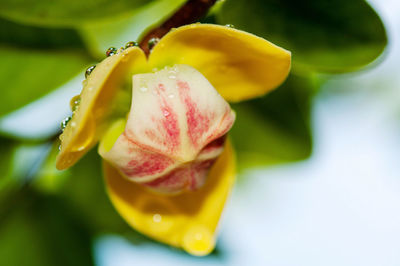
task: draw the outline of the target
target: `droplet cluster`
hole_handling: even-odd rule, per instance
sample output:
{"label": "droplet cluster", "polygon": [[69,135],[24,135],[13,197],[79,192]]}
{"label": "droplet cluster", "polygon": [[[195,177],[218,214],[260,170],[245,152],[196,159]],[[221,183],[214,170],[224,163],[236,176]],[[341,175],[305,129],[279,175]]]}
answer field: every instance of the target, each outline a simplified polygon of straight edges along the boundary
{"label": "droplet cluster", "polygon": [[131,42],[126,43],[125,48],[126,49],[130,47],[135,47],[136,45],[136,47],[140,45],[138,43],[134,41],[129,41]]}
{"label": "droplet cluster", "polygon": [[[77,95],[72,98],[70,102],[70,106],[72,111],[72,116],[69,116],[64,119],[61,123],[61,130],[64,131],[70,121],[79,107],[81,100],[80,95]],[[112,47],[108,48],[106,52],[106,56],[109,57],[125,50],[131,47],[138,47],[139,45],[137,42],[133,41],[129,41],[125,46],[118,49],[114,47]],[[85,79],[83,82],[84,87],[87,83],[88,78],[96,67],[96,65],[95,65],[88,67],[85,72]],[[89,90],[93,89],[91,87],[87,89]]]}

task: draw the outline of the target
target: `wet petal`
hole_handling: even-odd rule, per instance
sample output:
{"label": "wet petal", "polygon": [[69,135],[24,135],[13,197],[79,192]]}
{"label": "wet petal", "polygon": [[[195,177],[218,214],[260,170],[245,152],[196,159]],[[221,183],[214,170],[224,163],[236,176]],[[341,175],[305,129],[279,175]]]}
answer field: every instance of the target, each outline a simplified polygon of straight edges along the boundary
{"label": "wet petal", "polygon": [[105,59],[95,67],[88,77],[80,96],[80,102],[75,111],[71,120],[60,137],[61,143],[56,165],[58,169],[65,169],[71,166],[78,160],[92,147],[97,143],[102,133],[105,119],[109,114],[110,109],[110,104],[115,94],[128,77],[135,73],[145,72],[147,69],[147,63],[144,53],[138,47],[132,47]]}
{"label": "wet petal", "polygon": [[215,245],[215,237],[217,225],[227,197],[231,190],[234,182],[235,172],[235,164],[233,151],[229,141],[227,141],[223,152],[211,169],[207,183],[199,191],[186,193],[176,196],[166,196],[153,194],[140,185],[129,181],[120,175],[118,171],[105,161],[104,164],[104,170],[107,190],[113,204],[122,217],[133,227],[140,232],[166,244],[182,248],[194,255],[206,255],[212,251]]}
{"label": "wet petal", "polygon": [[213,85],[223,97],[229,101],[238,101],[260,96],[280,85],[287,76],[290,68],[291,56],[289,52],[263,39],[248,33],[228,27],[208,24],[194,24],[184,26],[172,31],[162,38],[152,51],[149,58],[150,64],[154,67],[161,67],[176,64],[187,64],[199,70]]}

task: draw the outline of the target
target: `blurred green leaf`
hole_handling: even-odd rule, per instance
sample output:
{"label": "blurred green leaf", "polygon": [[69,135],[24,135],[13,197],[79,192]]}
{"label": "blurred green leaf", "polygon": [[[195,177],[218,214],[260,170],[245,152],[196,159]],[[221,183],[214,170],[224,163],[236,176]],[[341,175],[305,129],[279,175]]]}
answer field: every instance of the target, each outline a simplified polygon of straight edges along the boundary
{"label": "blurred green leaf", "polygon": [[230,132],[237,155],[239,167],[257,166],[304,159],[310,155],[312,148],[312,140],[310,126],[310,120],[311,102],[313,94],[313,88],[311,80],[304,78],[291,75],[285,83],[280,88],[261,98],[236,104],[232,104],[232,108],[236,111],[237,117],[233,128]]}
{"label": "blurred green leaf", "polygon": [[35,177],[36,173],[41,167],[49,151],[49,144],[45,143],[26,143],[4,138],[0,138],[0,149],[1,153],[0,158],[0,170],[2,174],[0,177],[0,207],[2,201],[25,186]]}
{"label": "blurred green leaf", "polygon": [[29,26],[20,24],[0,18],[0,43],[4,45],[22,48],[37,48],[41,49],[56,48],[82,48],[84,45],[80,36],[76,30],[63,28],[45,28],[33,26]]}
{"label": "blurred green leaf", "polygon": [[222,24],[233,24],[238,28],[255,34],[291,51],[293,56],[293,66],[295,71],[341,72],[354,70],[369,63],[382,53],[387,41],[384,25],[373,9],[364,0],[308,0],[304,1],[290,0],[227,0],[217,16],[218,22]]}
{"label": "blurred green leaf", "polygon": [[109,201],[103,180],[102,166],[100,157],[95,148],[81,159],[78,163],[68,170],[68,176],[63,184],[60,188],[59,194],[75,208],[83,220],[90,226],[94,233],[121,233],[132,230],[118,214]]}
{"label": "blurred green leaf", "polygon": [[35,266],[52,266],[56,265],[63,266],[87,266],[94,265],[91,253],[91,240],[90,235],[83,225],[81,225],[72,210],[68,207],[56,197],[44,197],[26,188],[1,202],[0,209],[0,260],[2,265]]}
{"label": "blurred green leaf", "polygon": [[102,19],[107,17],[122,16],[126,16],[135,9],[149,3],[149,0],[88,0],[84,1],[78,0],[43,0],[39,1],[35,0],[3,0],[1,4],[0,15],[5,18],[27,24],[54,26],[76,26],[88,21],[98,19]]}
{"label": "blurred green leaf", "polygon": [[137,10],[128,16],[126,16],[115,18],[105,19],[91,23],[87,23],[79,27],[81,35],[86,41],[87,46],[95,57],[104,57],[105,51],[111,46],[120,47],[125,45],[129,41],[136,41],[146,29],[157,25],[172,14],[185,0],[159,0],[157,1],[153,1],[149,4]]}
{"label": "blurred green leaf", "polygon": [[59,151],[59,143],[57,140],[52,146],[50,151],[47,157],[44,161],[42,165],[36,174],[36,178],[33,184],[38,190],[45,193],[54,194],[60,193],[67,180],[70,176],[70,171],[61,171],[56,169],[55,165],[57,155]]}
{"label": "blurred green leaf", "polygon": [[[0,179],[0,194],[6,189],[11,186],[13,185],[12,170],[13,170],[12,163],[15,151],[16,145],[17,144],[13,141],[8,139],[2,138],[0,138],[0,170],[1,174]],[[1,194],[0,197],[1,199]]]}
{"label": "blurred green leaf", "polygon": [[51,50],[47,51],[18,49],[9,47],[0,47],[0,84],[2,84],[0,102],[0,116],[21,107],[53,90],[69,80],[84,68],[90,61],[83,53],[76,51],[60,50]]}
{"label": "blurred green leaf", "polygon": [[2,59],[0,62],[0,81],[2,85],[2,96],[0,99],[0,117],[31,102],[64,84],[78,73],[84,70],[84,67],[92,60],[85,51],[84,44],[77,31],[70,29],[58,29],[44,28],[19,24],[2,19],[0,19],[0,55]]}

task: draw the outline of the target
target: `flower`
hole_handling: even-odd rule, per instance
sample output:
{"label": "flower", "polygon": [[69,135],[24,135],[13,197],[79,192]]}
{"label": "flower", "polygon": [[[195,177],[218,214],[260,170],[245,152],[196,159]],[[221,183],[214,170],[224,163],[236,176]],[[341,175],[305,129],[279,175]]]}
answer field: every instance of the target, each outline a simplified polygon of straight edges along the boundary
{"label": "flower", "polygon": [[[130,99],[130,88],[125,89],[132,77],[140,81],[150,82],[175,68],[182,74],[183,81],[205,78],[211,85],[205,85],[207,95],[213,94],[209,86],[214,87],[225,100],[234,102],[248,99],[263,95],[283,82],[290,70],[290,52],[254,35],[228,27],[208,24],[191,24],[171,31],[154,46],[148,59],[139,47],[130,47],[107,58],[97,65],[84,83],[84,87],[79,97],[73,101],[80,104],[73,107],[73,115],[61,136],[60,152],[57,158],[57,169],[65,169],[71,166],[100,141],[99,152],[104,159],[104,174],[108,193],[113,204],[122,217],[135,229],[159,241],[181,248],[194,255],[206,255],[214,249],[216,228],[227,197],[234,183],[235,171],[235,163],[233,149],[228,139],[218,154],[218,158],[209,170],[208,165],[202,176],[207,176],[207,182],[197,190],[174,195],[155,194],[134,181],[138,181],[137,169],[129,173],[125,163],[119,164],[127,153],[122,151],[127,144],[121,144],[122,133],[136,127],[143,130],[150,126],[146,123],[134,124],[145,119],[140,108],[136,110],[133,103],[130,111],[124,108],[126,99]],[[224,122],[228,130],[234,119],[229,107],[226,109],[225,101],[214,95],[209,101],[215,101],[213,112],[218,112],[218,123]],[[222,144],[227,130],[217,127],[212,130],[214,140],[222,139]],[[209,142],[203,140],[199,149],[185,159],[186,165],[195,161],[200,150]],[[161,186],[162,191],[173,192],[187,190],[186,186],[173,187]],[[224,118],[218,110],[225,110],[229,118]],[[152,113],[151,108],[142,107],[148,112]],[[161,98],[157,96],[149,96],[153,100]]]}
{"label": "flower", "polygon": [[209,170],[223,150],[226,134],[234,124],[235,114],[228,104],[218,93],[203,75],[195,69],[187,65],[174,65],[153,73],[137,74],[132,77],[132,105],[127,118],[123,118],[114,123],[103,137],[99,147],[99,152],[101,156],[118,170],[122,176],[158,193],[173,194],[196,190],[204,185]]}

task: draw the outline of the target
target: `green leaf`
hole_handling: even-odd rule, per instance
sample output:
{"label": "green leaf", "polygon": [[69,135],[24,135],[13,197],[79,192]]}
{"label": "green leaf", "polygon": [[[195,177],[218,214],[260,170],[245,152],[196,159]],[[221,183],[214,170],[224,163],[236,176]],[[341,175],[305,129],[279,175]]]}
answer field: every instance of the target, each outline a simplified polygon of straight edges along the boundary
{"label": "green leaf", "polygon": [[5,18],[27,24],[55,26],[78,26],[84,22],[108,17],[121,16],[126,16],[135,9],[149,3],[149,0],[88,0],[84,1],[80,0],[43,0],[39,1],[35,0],[3,0],[1,4],[0,15]]}
{"label": "green leaf", "polygon": [[12,175],[13,170],[12,163],[15,151],[16,143],[13,141],[8,139],[2,138],[0,138],[0,170],[1,174],[0,179],[0,195],[5,189],[9,189],[9,187],[14,185],[14,181]]}
{"label": "green leaf", "polygon": [[49,143],[35,143],[21,142],[5,138],[0,138],[0,169],[1,173],[0,180],[0,201],[10,193],[12,193],[17,190],[25,184],[26,184],[35,176],[36,172],[41,166],[46,157],[49,152]]}
{"label": "green leaf", "polygon": [[57,88],[69,80],[84,68],[90,60],[84,54],[80,52],[64,50],[56,51],[51,50],[47,51],[18,49],[9,47],[0,47],[0,84],[2,84],[2,94],[0,98],[0,116],[19,108],[44,95]]}
{"label": "green leaf", "polygon": [[71,173],[68,171],[63,171],[57,170],[55,166],[56,162],[56,158],[59,151],[59,141],[53,142],[53,144],[46,159],[44,161],[42,165],[36,174],[35,178],[35,182],[33,184],[35,188],[42,192],[50,194],[56,194],[61,192],[65,185]]}
{"label": "green leaf", "polygon": [[218,22],[222,24],[233,24],[238,28],[260,36],[291,51],[293,55],[293,66],[295,71],[341,72],[354,70],[369,63],[382,53],[387,41],[384,25],[373,9],[364,0],[309,0],[305,1],[289,0],[227,0],[217,16]]}
{"label": "green leaf", "polygon": [[[78,163],[68,170],[68,176],[60,187],[58,194],[60,195],[76,209],[82,220],[91,227],[92,233],[122,233],[132,230],[118,214],[113,207],[108,198],[103,180],[102,166],[100,157],[95,148],[81,159]],[[54,161],[53,167],[55,167],[55,163]]]}
{"label": "green leaf", "polygon": [[86,229],[79,221],[72,210],[56,197],[42,196],[34,192],[27,187],[19,192],[11,195],[5,200],[1,202],[0,209],[0,233],[1,237],[0,246],[0,256],[2,265],[37,266],[51,266],[55,265],[64,266],[87,266],[94,265],[93,259],[91,253],[91,236]]}
{"label": "green leaf", "polygon": [[313,88],[311,80],[304,78],[291,75],[288,79],[280,88],[261,98],[236,104],[232,104],[232,108],[236,111],[237,117],[234,125],[230,133],[237,154],[239,166],[241,167],[258,166],[305,159],[310,155],[312,148],[312,140],[310,126],[310,120],[311,102],[313,94]]}
{"label": "green leaf", "polygon": [[0,43],[3,45],[12,46],[22,48],[37,48],[41,49],[58,48],[80,48],[84,47],[82,39],[76,30],[63,28],[45,28],[33,26],[29,26],[20,24],[0,18]]}
{"label": "green leaf", "polygon": [[79,27],[81,35],[85,40],[88,47],[93,55],[100,58],[105,56],[105,52],[110,46],[119,47],[124,46],[129,41],[137,41],[143,32],[150,27],[154,27],[172,14],[185,0],[157,0],[137,10],[128,16],[126,16],[115,18],[105,19],[91,23],[87,23]]}
{"label": "green leaf", "polygon": [[64,84],[80,72],[83,72],[85,66],[93,60],[85,53],[84,43],[76,31],[69,29],[53,29],[22,25],[2,19],[0,19],[0,56],[2,59],[0,62],[0,82],[2,85],[2,94],[0,98],[0,117],[23,106],[41,97]]}

